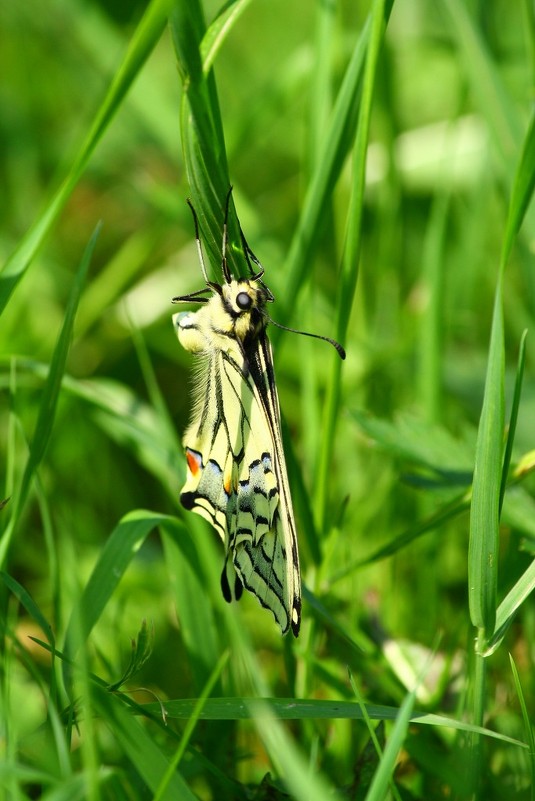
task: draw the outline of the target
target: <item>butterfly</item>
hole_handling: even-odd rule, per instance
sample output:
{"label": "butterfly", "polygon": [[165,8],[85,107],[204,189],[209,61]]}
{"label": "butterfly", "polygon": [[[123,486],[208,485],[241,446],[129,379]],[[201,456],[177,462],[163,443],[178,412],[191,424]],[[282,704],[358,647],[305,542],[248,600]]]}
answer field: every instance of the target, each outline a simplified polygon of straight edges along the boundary
{"label": "butterfly", "polygon": [[[206,287],[190,294],[173,298],[173,303],[198,303],[202,307],[194,312],[179,312],[172,319],[181,345],[197,357],[192,416],[183,438],[188,475],[180,494],[181,505],[206,519],[220,535],[226,550],[221,579],[222,594],[229,603],[233,598],[227,572],[234,572],[234,596],[238,601],[244,588],[253,593],[264,607],[271,610],[284,635],[290,629],[298,637],[301,619],[301,581],[296,528],[282,443],[280,412],[271,348],[266,332],[268,321],[277,325],[268,315],[266,306],[275,299],[263,280],[264,269],[248,245],[238,222],[242,250],[249,276],[233,278],[227,262],[228,222],[231,188],[227,194],[224,217],[221,266],[223,282],[218,283],[209,279],[200,238],[197,216],[191,203],[199,260]],[[326,337],[318,337],[332,343],[344,359],[346,353],[338,343]]]}

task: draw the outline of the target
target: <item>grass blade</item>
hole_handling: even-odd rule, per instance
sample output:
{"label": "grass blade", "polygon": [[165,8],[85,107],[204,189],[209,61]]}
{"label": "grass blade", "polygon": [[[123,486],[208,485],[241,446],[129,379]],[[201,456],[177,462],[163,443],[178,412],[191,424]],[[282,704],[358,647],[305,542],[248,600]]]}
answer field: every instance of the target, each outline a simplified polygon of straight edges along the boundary
{"label": "grass blade", "polygon": [[517,668],[513,658],[510,654],[509,656],[513,677],[522,713],[527,742],[529,746],[529,758],[531,773],[531,801],[535,800],[535,737],[533,731],[533,726],[532,717],[528,711]]}
{"label": "grass blade", "polygon": [[54,633],[50,624],[30,594],[23,586],[7,573],[0,571],[0,577],[6,586],[19,602],[30,616],[39,626],[45,635],[52,649],[54,649],[55,643]]}
{"label": "grass blade", "polygon": [[535,561],[533,561],[527,569],[517,581],[499,606],[496,615],[496,624],[494,633],[487,643],[484,653],[485,656],[489,656],[498,648],[502,641],[519,608],[529,596],[535,588]]}
{"label": "grass blade", "polygon": [[394,772],[397,757],[404,743],[411,717],[415,698],[413,693],[409,693],[404,700],[399,710],[393,730],[388,738],[384,752],[369,789],[365,797],[366,801],[382,801],[385,797]]}
{"label": "grass blade", "polygon": [[64,322],[55,347],[43,392],[38,417],[27,463],[22,478],[20,489],[14,500],[12,514],[0,545],[0,565],[4,564],[17,522],[25,505],[33,477],[40,464],[49,441],[53,426],[70,344],[73,325],[86,276],[100,230],[100,224],[90,238],[75,276],[65,315]]}
{"label": "grass blade", "polygon": [[[183,152],[191,199],[196,210],[204,244],[209,256],[208,260],[219,264],[221,257],[221,232],[223,217],[223,202],[230,186],[224,137],[214,76],[211,70],[205,71],[201,50],[204,38],[210,39],[199,0],[179,0],[170,18],[170,26],[184,91],[181,108],[181,125]],[[238,241],[233,218],[231,214],[229,236],[229,242]],[[229,247],[229,258],[237,272],[232,249]]]}
{"label": "grass blade", "polygon": [[[346,240],[341,274],[339,279],[336,309],[336,338],[343,345],[347,340],[347,330],[358,277],[361,239],[361,227],[364,198],[366,159],[372,106],[378,61],[385,30],[385,0],[375,0],[372,6],[368,41],[362,86],[362,92],[357,129],[353,152],[353,179],[347,219]],[[340,400],[341,361],[337,356],[333,356],[324,417],[316,485],[317,491],[316,518],[322,527],[327,525],[329,478],[333,443]]]}
{"label": "grass blade", "polygon": [[[354,49],[335,103],[329,126],[324,138],[324,144],[316,162],[317,166],[307,190],[302,210],[283,271],[288,275],[286,297],[291,299],[291,305],[279,303],[278,321],[287,325],[295,301],[304,283],[305,273],[313,259],[313,251],[320,228],[320,221],[330,195],[340,174],[347,154],[353,142],[357,118],[358,101],[366,52],[371,31],[371,21],[369,19],[362,29],[361,35]],[[386,26],[393,4],[393,0],[386,0],[384,7],[384,20]]]}
{"label": "grass blade", "polygon": [[[202,720],[248,720],[255,716],[275,714],[280,720],[327,720],[332,719],[363,720],[363,714],[358,702],[344,700],[304,699],[292,697],[286,698],[274,698],[262,697],[262,705],[254,707],[259,698],[239,697],[226,697],[222,698],[209,698],[199,715]],[[447,716],[415,711],[410,716],[411,722],[421,725],[439,726],[457,731],[476,733],[520,747],[525,748],[525,743],[495,731]],[[166,702],[166,708],[169,718],[188,719],[195,705],[195,699],[181,699]],[[365,711],[371,720],[395,721],[400,709],[396,707],[367,703]],[[154,714],[159,714],[159,704],[151,703],[143,707]]]}
{"label": "grass blade", "polygon": [[312,770],[304,755],[272,712],[259,700],[250,702],[251,716],[256,729],[275,765],[280,766],[280,774],[284,779],[292,798],[298,801],[323,801],[327,798],[336,800],[340,797],[333,786],[320,774],[316,770]]}
{"label": "grass blade", "polygon": [[499,511],[500,492],[503,463],[504,401],[504,350],[503,331],[502,278],[500,274],[496,291],[483,406],[478,431],[475,459],[472,500],[470,514],[470,536],[468,560],[469,580],[469,605],[472,624],[481,631],[484,639],[492,633],[495,623],[497,586]]}
{"label": "grass blade", "polygon": [[507,221],[501,260],[504,265],[508,260],[513,246],[514,240],[518,233],[533,195],[535,184],[535,111],[531,119],[525,138],[521,155],[513,183]]}
{"label": "grass blade", "polygon": [[77,605],[73,611],[66,630],[64,652],[69,659],[73,659],[82,641],[86,639],[97,622],[126,569],[148,535],[156,527],[169,519],[165,516],[146,511],[138,510],[129,513],[122,519],[107,541],[105,546]]}
{"label": "grass blade", "polygon": [[[482,630],[484,639],[492,635],[495,624],[496,606],[498,525],[504,475],[508,465],[504,463],[502,442],[504,421],[504,346],[502,289],[503,277],[514,239],[520,227],[535,185],[535,115],[533,115],[526,137],[515,179],[507,218],[496,291],[483,407],[478,434],[474,475],[469,558],[469,598],[471,619],[474,626]],[[516,383],[521,382],[522,370],[520,360]],[[515,391],[515,403],[518,403],[519,385]]]}
{"label": "grass blade", "polygon": [[213,22],[208,28],[202,40],[200,47],[203,69],[203,71],[206,75],[211,69],[219,51],[232,28],[242,14],[250,4],[252,0],[231,0],[231,2],[225,4]]}
{"label": "grass blade", "polygon": [[[169,771],[170,764],[148,730],[137,721],[131,711],[127,709],[121,701],[111,693],[107,693],[97,686],[92,686],[92,701],[99,713],[106,722],[132,765],[153,794],[157,793],[162,777]],[[176,769],[169,778],[166,788],[159,797],[163,801],[199,801]]]}
{"label": "grass blade", "polygon": [[86,138],[77,154],[67,175],[43,212],[23,238],[0,272],[0,315],[4,309],[16,285],[26,271],[66,203],[84,171],[93,152],[121,104],[133,81],[162,33],[171,4],[171,0],[152,0],[136,30],[126,54],[98,111]]}
{"label": "grass blade", "polygon": [[525,330],[521,337],[517,367],[514,392],[512,403],[507,436],[501,482],[499,507],[501,511],[505,494],[512,455],[520,404],[520,399],[524,372],[526,349],[527,330]]}
{"label": "grass blade", "polygon": [[202,709],[210,695],[224,668],[228,661],[230,651],[225,651],[221,656],[213,670],[211,675],[199,699],[197,699],[195,707],[192,714],[187,723],[181,737],[179,745],[165,773],[162,778],[154,797],[153,801],[162,801],[165,793],[174,774],[178,767],[190,740],[194,730],[199,720]]}

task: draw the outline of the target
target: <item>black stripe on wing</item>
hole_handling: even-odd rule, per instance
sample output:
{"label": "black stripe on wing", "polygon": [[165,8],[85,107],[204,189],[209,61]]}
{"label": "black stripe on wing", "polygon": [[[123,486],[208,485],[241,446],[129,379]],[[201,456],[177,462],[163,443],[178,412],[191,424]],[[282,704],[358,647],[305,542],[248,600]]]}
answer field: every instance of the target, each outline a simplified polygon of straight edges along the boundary
{"label": "black stripe on wing", "polygon": [[[287,585],[286,590],[290,597],[277,596],[285,613],[286,619],[290,618],[293,633],[296,637],[300,627],[301,605],[300,574],[297,540],[287,476],[280,427],[280,417],[279,404],[269,340],[264,331],[255,341],[254,346],[246,350],[249,372],[246,380],[254,382],[269,428],[273,451],[272,461],[279,497],[279,503],[273,523],[273,532],[274,540],[271,560],[264,555],[255,562],[252,552],[248,554],[254,572],[267,584],[275,577],[280,587]],[[281,558],[287,572],[282,581],[276,574],[273,562],[279,563]],[[271,605],[254,590],[262,604],[271,608],[283,630],[287,629]],[[242,572],[242,580],[249,589],[247,578]]]}

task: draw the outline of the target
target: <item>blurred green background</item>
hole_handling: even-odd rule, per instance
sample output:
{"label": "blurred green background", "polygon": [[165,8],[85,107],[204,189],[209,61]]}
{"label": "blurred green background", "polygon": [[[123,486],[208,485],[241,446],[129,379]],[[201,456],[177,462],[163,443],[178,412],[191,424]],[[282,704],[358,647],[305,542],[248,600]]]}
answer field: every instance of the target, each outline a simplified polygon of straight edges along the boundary
{"label": "blurred green background", "polygon": [[[294,652],[252,597],[226,609],[218,595],[222,553],[213,533],[179,510],[178,493],[185,474],[180,439],[190,412],[191,357],[179,347],[171,325],[171,298],[202,288],[190,211],[180,129],[181,84],[170,34],[166,29],[99,143],[65,208],[9,300],[0,323],[0,441],[5,465],[5,525],[24,470],[50,365],[81,255],[98,221],[103,221],[74,325],[64,381],[46,454],[38,470],[38,483],[16,522],[4,569],[31,594],[60,639],[109,535],[126,513],[141,508],[181,518],[190,534],[206,596],[190,600],[208,607],[217,656],[231,643],[229,615],[245,630],[275,696],[354,698],[346,677],[349,665],[367,701],[397,706],[439,638],[438,673],[419,706],[461,718],[466,707],[474,636],[467,609],[468,512],[454,514],[440,528],[423,523],[469,488],[482,400],[493,303],[507,204],[533,101],[535,66],[533,11],[531,3],[400,0],[393,5],[378,68],[368,152],[359,280],[349,327],[328,499],[328,526],[317,522],[322,559],[314,558],[314,540],[300,532],[304,582],[321,602],[321,612],[305,597],[304,630]],[[234,200],[248,241],[266,269],[266,282],[296,328],[334,337],[336,297],[351,187],[350,159],[341,167],[335,190],[322,208],[314,253],[300,297],[287,297],[284,267],[311,177],[315,174],[342,77],[369,11],[368,3],[253,0],[232,28],[217,55],[215,70]],[[4,2],[0,8],[0,257],[3,264],[52,197],[75,157],[145,8],[142,3],[51,1],[45,5]],[[155,623],[154,653],[133,683],[169,699],[197,697],[210,671],[197,673],[189,613],[181,606],[192,584],[154,532],[135,556],[91,636],[90,669],[110,683],[120,677],[143,617]],[[297,506],[299,532],[314,509],[323,409],[333,356],[327,344],[276,333],[275,364],[283,414],[289,431],[291,483],[304,485]],[[43,637],[30,614],[6,596],[3,600],[5,629],[4,714],[21,707],[6,753],[23,764],[44,767],[57,761],[52,741],[37,733],[44,718],[49,659],[27,636]],[[487,712],[493,728],[511,737],[526,738],[506,652],[515,657],[529,708],[533,709],[534,607],[524,604],[502,648],[489,661]],[[228,789],[192,760],[191,785],[201,798],[252,797],[270,766],[263,745],[229,724],[226,747],[201,726],[194,737],[197,749],[238,784]],[[463,750],[452,736],[423,734],[421,729],[408,740],[400,778],[401,798],[464,797],[458,774]],[[530,207],[505,277],[506,396],[510,407],[520,338],[535,316],[534,215]],[[361,723],[308,721],[298,738],[313,765],[320,766],[333,785],[357,796],[355,767],[367,736]],[[529,476],[507,494],[502,530],[498,595],[500,600],[531,562],[535,540],[533,483]],[[494,742],[485,753],[485,798],[529,798],[530,766],[522,751]],[[513,462],[534,448],[533,346],[528,336],[526,367]],[[102,762],[125,772],[109,797],[145,797],[110,734],[95,736]],[[218,695],[247,695],[233,656]],[[23,797],[38,797],[31,784],[12,777],[3,784]],[[358,564],[392,542],[392,556]],[[203,4],[208,23],[220,9],[216,2]],[[409,648],[407,675],[397,647]],[[31,745],[40,738],[48,744],[41,753]]]}

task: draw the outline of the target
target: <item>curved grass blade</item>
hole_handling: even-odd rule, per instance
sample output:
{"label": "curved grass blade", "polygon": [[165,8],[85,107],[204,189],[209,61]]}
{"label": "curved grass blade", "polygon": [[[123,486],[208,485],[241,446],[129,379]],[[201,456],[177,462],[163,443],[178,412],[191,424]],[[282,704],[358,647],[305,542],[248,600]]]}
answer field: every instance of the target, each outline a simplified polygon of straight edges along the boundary
{"label": "curved grass blade", "polygon": [[535,588],[535,562],[534,560],[506,596],[497,609],[495,630],[492,636],[486,645],[483,656],[489,656],[499,647],[506,633],[518,610]]}
{"label": "curved grass blade", "polygon": [[524,140],[522,152],[513,182],[511,197],[506,224],[505,234],[501,258],[502,265],[505,265],[509,258],[515,238],[519,231],[532,198],[535,185],[535,111],[534,111]]}
{"label": "curved grass blade", "polygon": [[200,49],[203,68],[205,75],[209,72],[227,36],[236,22],[251,2],[251,0],[231,0],[231,2],[226,3],[210,26],[208,28],[201,42]]}
{"label": "curved grass blade", "polygon": [[[136,720],[131,711],[114,695],[103,690],[94,684],[91,691],[92,703],[112,732],[132,765],[153,794],[158,792],[162,776],[166,775],[170,765],[157,743],[146,728]],[[176,769],[170,777],[165,789],[158,797],[163,801],[198,801],[180,773]]]}
{"label": "curved grass blade", "polygon": [[51,647],[52,653],[55,646],[55,639],[52,627],[28,591],[15,579],[4,571],[0,571],[0,577],[6,586],[10,591],[18,600],[21,605],[42,630],[46,637]]}
{"label": "curved grass blade", "polygon": [[145,61],[157,42],[164,28],[172,0],[152,0],[136,30],[124,58],[98,111],[87,136],[76,156],[67,175],[40,216],[31,227],[21,241],[0,272],[0,316],[16,285],[31,263],[49,231],[57,219],[84,171],[93,152]]}
{"label": "curved grass blade", "polygon": [[88,636],[100,617],[108,601],[128,566],[150,532],[157,526],[171,519],[164,515],[142,510],[136,510],[125,515],[108,539],[85,588],[71,616],[66,630],[64,651],[68,659],[73,659],[82,643]]}

